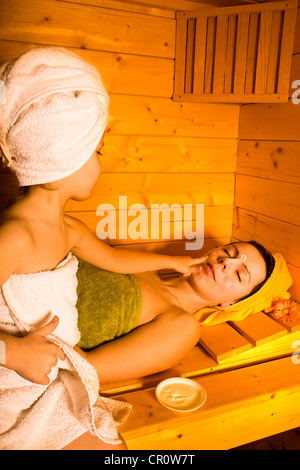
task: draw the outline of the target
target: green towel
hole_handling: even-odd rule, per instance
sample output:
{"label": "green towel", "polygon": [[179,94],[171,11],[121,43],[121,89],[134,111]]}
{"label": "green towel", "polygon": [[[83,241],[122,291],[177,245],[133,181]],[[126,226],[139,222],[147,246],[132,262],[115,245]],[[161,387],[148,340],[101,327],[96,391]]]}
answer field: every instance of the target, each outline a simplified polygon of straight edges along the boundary
{"label": "green towel", "polygon": [[106,342],[116,339],[133,330],[138,324],[141,312],[142,304],[142,296],[139,284],[136,278],[133,274],[120,274],[100,269],[80,259],[77,274],[78,283],[77,290],[78,299],[77,303],[78,315],[78,326],[82,337],[77,345],[85,350],[92,349]]}

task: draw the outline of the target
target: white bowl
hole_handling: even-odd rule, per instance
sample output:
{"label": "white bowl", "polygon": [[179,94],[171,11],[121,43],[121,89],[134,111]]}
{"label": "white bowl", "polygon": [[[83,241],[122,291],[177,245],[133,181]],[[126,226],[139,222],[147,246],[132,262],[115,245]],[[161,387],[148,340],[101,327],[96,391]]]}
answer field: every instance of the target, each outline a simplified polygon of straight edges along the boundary
{"label": "white bowl", "polygon": [[206,391],[202,386],[195,381],[187,378],[178,377],[174,377],[162,381],[157,386],[155,392],[157,400],[165,407],[174,411],[185,412],[193,411],[201,407],[206,400]]}

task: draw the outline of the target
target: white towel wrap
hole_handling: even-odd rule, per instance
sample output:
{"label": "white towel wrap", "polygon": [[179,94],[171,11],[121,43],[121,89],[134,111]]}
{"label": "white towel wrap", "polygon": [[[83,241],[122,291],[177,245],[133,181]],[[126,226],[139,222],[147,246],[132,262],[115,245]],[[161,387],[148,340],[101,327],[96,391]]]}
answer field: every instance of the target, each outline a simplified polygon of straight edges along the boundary
{"label": "white towel wrap", "polygon": [[0,146],[9,166],[15,173],[21,186],[25,186],[52,182],[72,174],[84,165],[94,152],[105,130],[108,120],[109,97],[97,69],[73,52],[61,47],[49,46],[32,49],[14,60],[0,67],[0,78],[2,86],[2,98],[0,102]]}

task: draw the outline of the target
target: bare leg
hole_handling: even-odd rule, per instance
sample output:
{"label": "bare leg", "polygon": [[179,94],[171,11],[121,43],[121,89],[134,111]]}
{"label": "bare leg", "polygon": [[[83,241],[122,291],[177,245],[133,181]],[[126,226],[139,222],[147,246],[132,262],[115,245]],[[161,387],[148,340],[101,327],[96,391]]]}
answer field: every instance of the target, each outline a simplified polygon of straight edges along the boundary
{"label": "bare leg", "polygon": [[169,368],[175,365],[199,340],[200,330],[198,321],[191,314],[178,310],[173,310],[161,314],[156,317],[150,322],[140,326],[124,337],[101,346],[86,354],[86,358],[96,369],[99,376],[100,384],[111,383],[118,381],[127,380],[153,374]]}
{"label": "bare leg", "polygon": [[119,450],[127,450],[127,446],[121,435],[119,436],[123,443],[116,445],[110,445],[105,443],[89,433],[90,432],[86,432],[86,433],[79,437],[69,444],[61,450]]}

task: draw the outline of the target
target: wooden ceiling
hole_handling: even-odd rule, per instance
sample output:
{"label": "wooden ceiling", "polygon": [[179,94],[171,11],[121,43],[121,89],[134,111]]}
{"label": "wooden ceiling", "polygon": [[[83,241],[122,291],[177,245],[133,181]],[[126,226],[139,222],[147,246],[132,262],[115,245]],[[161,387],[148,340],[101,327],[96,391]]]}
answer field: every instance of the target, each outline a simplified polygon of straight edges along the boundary
{"label": "wooden ceiling", "polygon": [[239,5],[248,4],[254,4],[265,3],[272,0],[212,0],[126,0],[121,3],[127,3],[133,5],[141,6],[145,7],[165,9],[173,11],[186,10],[196,10],[200,8],[215,7],[223,7]]}

